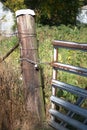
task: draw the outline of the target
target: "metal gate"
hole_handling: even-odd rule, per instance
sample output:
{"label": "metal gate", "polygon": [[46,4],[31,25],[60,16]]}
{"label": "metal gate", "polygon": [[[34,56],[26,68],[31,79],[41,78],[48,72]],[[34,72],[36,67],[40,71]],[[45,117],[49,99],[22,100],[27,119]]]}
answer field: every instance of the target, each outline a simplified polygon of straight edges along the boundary
{"label": "metal gate", "polygon": [[[51,95],[50,99],[52,103],[52,106],[49,112],[51,115],[51,120],[49,124],[54,128],[58,130],[87,130],[87,109],[82,107],[83,103],[86,101],[87,97],[87,90],[80,87],[76,86],[63,82],[59,81],[57,77],[58,73],[58,71],[62,71],[72,73],[76,75],[81,75],[79,76],[87,77],[87,68],[74,66],[67,64],[59,63],[58,60],[58,54],[59,48],[65,48],[71,50],[75,50],[75,51],[79,50],[84,51],[84,54],[87,50],[87,44],[81,44],[72,42],[60,41],[55,40],[53,41],[54,53],[54,60],[52,64],[51,64],[53,68],[53,72],[52,87],[52,97]],[[67,100],[62,97],[58,96],[59,95],[55,93],[59,90],[60,90],[68,92],[74,95],[76,95],[76,101],[74,103]],[[62,107],[62,112],[61,110]]]}

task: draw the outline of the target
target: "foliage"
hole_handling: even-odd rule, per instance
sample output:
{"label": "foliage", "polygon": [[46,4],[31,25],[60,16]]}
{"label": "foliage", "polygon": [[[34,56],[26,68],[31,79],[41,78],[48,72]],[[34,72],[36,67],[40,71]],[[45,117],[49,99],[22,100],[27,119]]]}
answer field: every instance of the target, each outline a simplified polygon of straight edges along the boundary
{"label": "foliage", "polygon": [[3,0],[5,1],[1,0],[1,2],[3,2],[5,6],[9,8],[10,10],[11,8],[11,11],[15,12],[16,10],[25,8],[26,6],[24,4],[24,0],[16,0],[18,1],[14,0]]}
{"label": "foliage", "polygon": [[39,22],[44,24],[55,25],[55,24],[58,25],[61,23],[66,25],[69,24],[76,24],[76,17],[78,12],[78,8],[83,5],[86,4],[85,1],[86,0],[70,0],[72,1],[68,0],[45,0],[47,1],[41,0],[16,0],[18,1],[12,0],[1,0],[4,4],[5,6],[9,8],[13,11],[15,12],[16,10],[25,8],[29,8],[35,10],[36,14],[36,20]]}
{"label": "foliage", "polygon": [[[36,3],[35,0],[32,1],[34,2],[31,2],[31,0],[30,1],[28,4],[28,0],[25,0],[25,4],[29,6],[27,7],[30,7],[36,10],[38,17],[37,17],[40,21],[40,22],[44,24],[48,24],[52,25],[57,24],[57,25],[61,23],[66,24],[70,23],[71,24],[75,24],[77,12],[79,7],[79,0],[75,0],[71,1],[67,0],[63,1],[64,0],[46,0],[48,1],[41,0],[43,1],[38,0]],[[38,1],[38,5],[37,3]]]}
{"label": "foliage", "polygon": [[[8,51],[9,50],[16,44],[18,43],[18,38],[16,37],[10,37],[8,38],[2,37],[0,43],[0,49],[2,50],[0,55],[2,56],[6,55],[6,54]],[[9,63],[9,59],[11,62],[12,60],[11,65],[13,65],[17,64],[18,66],[18,55],[19,57],[18,53],[19,55],[19,50],[17,49],[18,50],[14,51],[15,52],[10,55],[13,57],[9,57],[5,60]]]}

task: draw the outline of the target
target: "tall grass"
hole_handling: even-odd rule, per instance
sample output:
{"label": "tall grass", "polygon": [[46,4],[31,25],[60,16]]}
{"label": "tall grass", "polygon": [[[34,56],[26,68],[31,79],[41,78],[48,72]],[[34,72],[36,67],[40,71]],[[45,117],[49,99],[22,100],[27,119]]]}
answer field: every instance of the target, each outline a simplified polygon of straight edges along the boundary
{"label": "tall grass", "polygon": [[[23,90],[23,84],[20,78],[21,78],[21,71],[19,61],[19,51],[17,48],[6,60],[1,63],[0,64],[0,130],[4,129],[9,130],[16,130],[20,128],[21,121],[19,121],[23,118],[21,116],[23,115],[24,109],[24,104],[23,95],[24,97]],[[2,58],[18,41],[17,37],[5,38],[4,36],[3,40],[0,41],[0,58]]]}

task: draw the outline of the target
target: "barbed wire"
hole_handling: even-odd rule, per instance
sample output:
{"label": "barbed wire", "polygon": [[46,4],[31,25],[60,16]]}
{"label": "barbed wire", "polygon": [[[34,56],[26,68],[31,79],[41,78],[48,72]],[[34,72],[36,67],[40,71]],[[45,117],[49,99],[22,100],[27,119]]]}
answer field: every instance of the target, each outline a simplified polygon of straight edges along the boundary
{"label": "barbed wire", "polygon": [[17,36],[19,34],[17,33],[3,33],[3,35],[10,36]]}
{"label": "barbed wire", "polygon": [[[37,36],[36,32],[35,34],[32,33],[20,32],[17,31],[12,33],[7,33],[10,31],[8,30],[0,30],[0,35],[11,36],[18,36],[18,34],[25,35],[31,37],[36,37]],[[25,29],[25,31],[26,31],[26,30]],[[24,38],[25,38],[25,37],[24,36]]]}
{"label": "barbed wire", "polygon": [[0,34],[13,35],[18,34],[18,31],[16,30],[14,31],[10,29],[6,30],[4,29],[0,29]]}
{"label": "barbed wire", "polygon": [[[34,65],[35,68],[38,69],[40,64],[51,65],[51,62],[44,62],[38,61],[38,62],[31,60],[27,58],[20,58],[20,61],[25,61]],[[10,33],[2,32],[2,34],[7,36],[7,35],[11,36],[15,36],[16,35],[17,37],[18,34],[25,35],[27,36],[25,37],[23,37],[21,38],[25,38],[29,36],[30,37],[34,37],[37,35],[32,33],[30,34],[31,33],[26,33],[22,32],[22,33],[17,31],[13,33]],[[0,62],[0,63],[6,59],[19,45],[19,44],[21,41],[21,40],[18,41],[20,42],[16,44],[13,48],[9,51],[8,52],[2,59]],[[26,48],[23,50],[28,50]],[[8,30],[4,30],[2,31],[7,31]],[[37,48],[33,49],[36,50],[37,50]],[[0,30],[1,31],[3,30]],[[23,31],[23,30],[22,29],[22,31]],[[29,48],[29,50],[30,50],[30,49]]]}

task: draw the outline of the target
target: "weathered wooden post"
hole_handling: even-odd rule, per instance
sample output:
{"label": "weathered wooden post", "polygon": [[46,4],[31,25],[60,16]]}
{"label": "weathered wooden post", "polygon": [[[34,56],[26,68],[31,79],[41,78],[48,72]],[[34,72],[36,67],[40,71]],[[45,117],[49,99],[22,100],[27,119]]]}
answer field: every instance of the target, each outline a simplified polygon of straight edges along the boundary
{"label": "weathered wooden post", "polygon": [[35,69],[35,62],[38,62],[37,45],[36,35],[35,26],[35,22],[34,18],[35,14],[33,10],[27,9],[25,10],[20,10],[16,11],[17,22],[18,30],[18,34],[20,42],[21,62],[22,73],[24,82],[25,92],[25,97],[26,107],[28,118],[29,124],[27,125],[30,125],[28,130],[36,129],[36,126],[42,123],[44,115],[44,108],[42,94],[41,89],[40,78],[40,74],[39,70]]}

